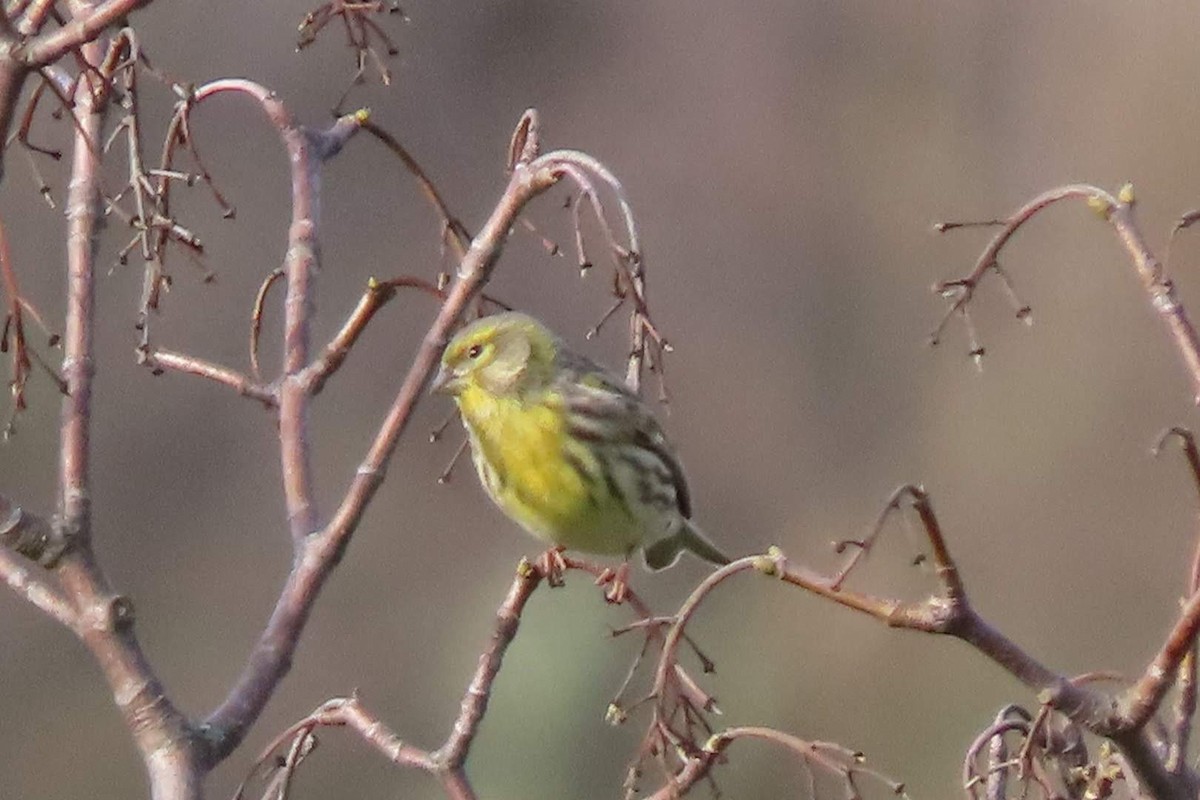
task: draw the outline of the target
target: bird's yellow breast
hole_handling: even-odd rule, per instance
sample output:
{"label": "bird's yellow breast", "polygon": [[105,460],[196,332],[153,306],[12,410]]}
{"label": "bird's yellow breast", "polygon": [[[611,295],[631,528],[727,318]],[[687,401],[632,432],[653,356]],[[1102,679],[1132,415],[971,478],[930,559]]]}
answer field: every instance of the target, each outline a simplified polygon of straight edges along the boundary
{"label": "bird's yellow breast", "polygon": [[577,446],[566,433],[566,412],[559,396],[549,391],[537,397],[499,396],[473,384],[465,388],[457,398],[465,426],[471,438],[473,456],[482,484],[501,510],[530,532],[553,544],[595,553],[626,554],[641,543],[643,531],[621,499],[613,496],[603,476],[605,468],[590,449]]}

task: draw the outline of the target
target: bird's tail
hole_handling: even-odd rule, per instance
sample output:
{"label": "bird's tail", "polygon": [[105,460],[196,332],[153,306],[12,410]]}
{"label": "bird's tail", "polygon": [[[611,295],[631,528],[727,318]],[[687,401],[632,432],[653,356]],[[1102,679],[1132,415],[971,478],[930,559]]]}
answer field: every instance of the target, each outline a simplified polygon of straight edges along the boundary
{"label": "bird's tail", "polygon": [[643,554],[646,565],[651,571],[658,571],[673,566],[683,552],[687,551],[700,558],[713,564],[722,565],[729,564],[731,559],[720,550],[689,520],[684,519],[678,530],[673,534],[655,542],[646,547]]}

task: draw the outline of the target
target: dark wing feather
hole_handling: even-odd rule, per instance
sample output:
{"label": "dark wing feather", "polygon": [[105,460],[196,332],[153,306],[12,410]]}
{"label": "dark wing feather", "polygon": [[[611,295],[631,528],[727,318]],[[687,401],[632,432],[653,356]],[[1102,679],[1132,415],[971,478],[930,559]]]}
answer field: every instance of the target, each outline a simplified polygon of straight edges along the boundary
{"label": "dark wing feather", "polygon": [[683,469],[660,424],[645,401],[627,388],[625,384],[590,359],[560,347],[557,356],[561,368],[555,372],[561,377],[555,388],[564,399],[568,410],[579,423],[575,433],[585,438],[589,438],[588,419],[600,424],[614,434],[604,437],[616,443],[629,443],[654,454],[666,469],[675,492],[678,509],[686,519],[692,516],[691,496]]}

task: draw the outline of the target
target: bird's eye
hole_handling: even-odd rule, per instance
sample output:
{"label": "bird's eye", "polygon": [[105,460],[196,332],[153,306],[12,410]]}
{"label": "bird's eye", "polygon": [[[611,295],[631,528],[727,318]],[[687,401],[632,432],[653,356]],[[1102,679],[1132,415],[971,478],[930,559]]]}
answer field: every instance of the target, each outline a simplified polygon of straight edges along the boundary
{"label": "bird's eye", "polygon": [[473,344],[468,350],[466,354],[468,358],[473,360],[479,357],[483,350],[483,346],[479,344]]}

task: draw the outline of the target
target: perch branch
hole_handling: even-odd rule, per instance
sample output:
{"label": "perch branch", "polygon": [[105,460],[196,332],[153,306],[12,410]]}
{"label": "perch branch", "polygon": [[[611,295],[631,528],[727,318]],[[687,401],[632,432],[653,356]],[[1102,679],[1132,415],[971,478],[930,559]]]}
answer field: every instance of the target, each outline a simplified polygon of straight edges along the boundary
{"label": "perch branch", "polygon": [[431,757],[441,770],[460,770],[465,763],[470,748],[487,708],[493,683],[501,667],[504,654],[516,635],[522,614],[527,601],[544,577],[531,563],[524,560],[518,565],[516,576],[497,613],[491,639],[480,659],[475,673],[462,700],[459,714],[445,743]]}

